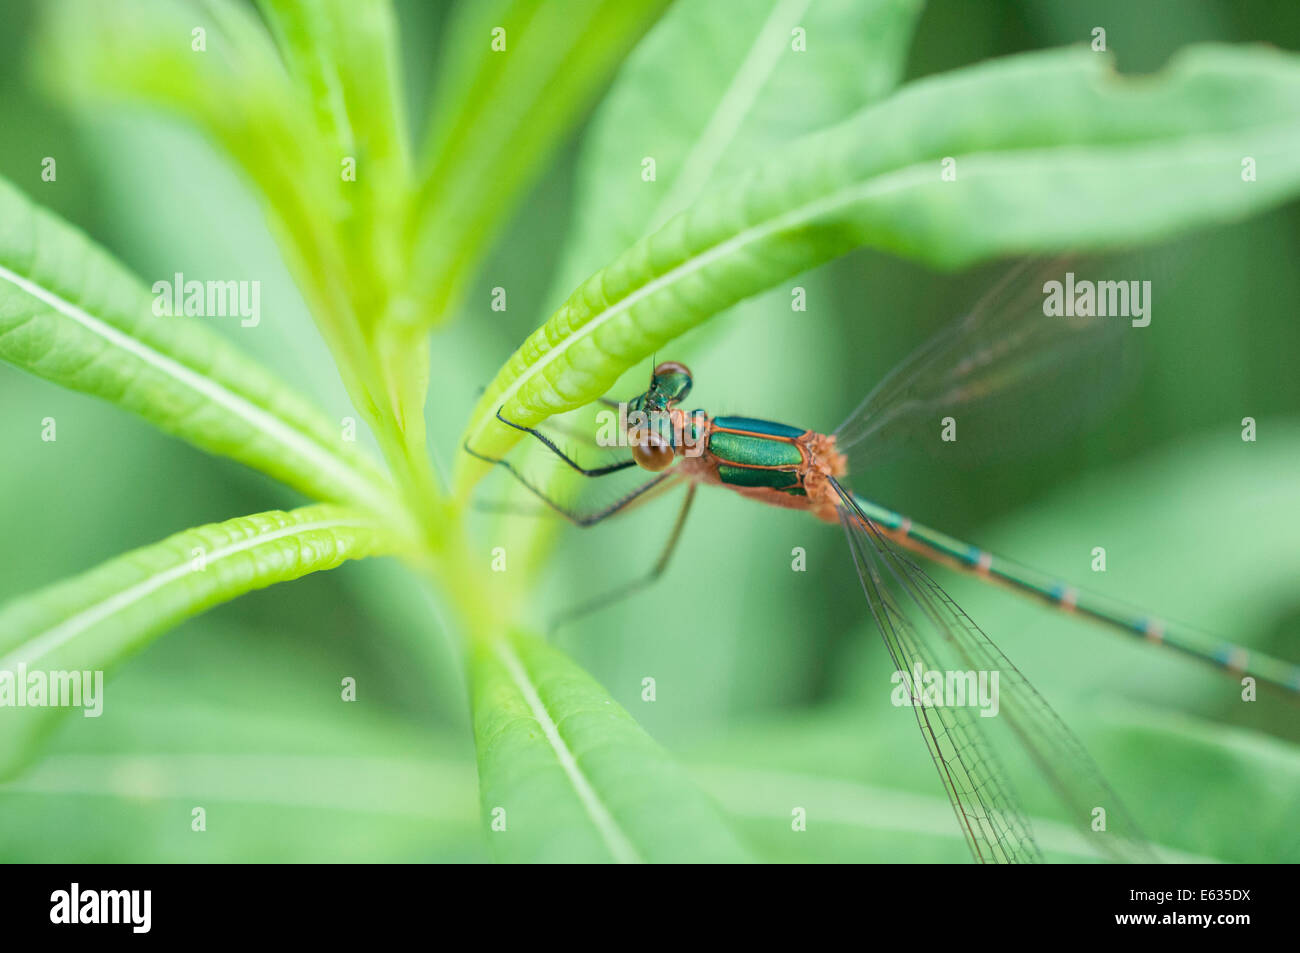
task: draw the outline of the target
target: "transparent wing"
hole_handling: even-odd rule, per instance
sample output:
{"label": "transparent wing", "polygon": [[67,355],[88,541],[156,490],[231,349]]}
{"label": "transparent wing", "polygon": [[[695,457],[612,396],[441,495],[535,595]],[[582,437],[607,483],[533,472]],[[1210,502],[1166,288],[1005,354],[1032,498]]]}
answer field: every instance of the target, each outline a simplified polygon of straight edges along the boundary
{"label": "transparent wing", "polygon": [[[1115,259],[1084,259],[1074,256],[1052,260],[1030,259],[1017,265],[968,313],[944,329],[889,373],[835,432],[840,450],[847,453],[854,469],[879,461],[917,437],[943,453],[1005,455],[1008,450],[1027,447],[1073,428],[1114,401],[1134,368],[1132,348],[1138,330],[1123,316],[1066,317],[1044,315],[1045,283],[1064,280],[1068,271],[1081,280],[1137,280],[1150,265]],[[959,439],[954,445],[939,442],[940,419],[951,414],[957,421]]]}
{"label": "transparent wing", "polygon": [[[913,712],[957,818],[961,830],[977,863],[1009,863],[1042,862],[1042,856],[1003,770],[984,740],[970,709],[927,704],[922,691],[910,681],[904,681]],[[845,507],[840,513],[867,602],[897,672],[910,673],[917,670],[934,671],[946,668],[919,634],[893,593],[895,586],[892,573],[884,564],[883,548],[864,522]]]}
{"label": "transparent wing", "polygon": [[[1150,862],[1156,859],[1137,827],[1080,742],[1032,685],[933,579],[890,542],[875,523],[863,514],[849,492],[834,484],[842,500],[841,517],[867,600],[897,671],[949,672],[953,670],[998,673],[998,712],[1062,799],[1075,826],[1099,839],[1101,849],[1117,860]],[[907,681],[914,714],[973,855],[978,862],[1037,862],[1043,859],[1016,798],[980,724],[980,716],[970,707],[946,706]],[[1092,831],[1096,808],[1105,810],[1105,831]]]}

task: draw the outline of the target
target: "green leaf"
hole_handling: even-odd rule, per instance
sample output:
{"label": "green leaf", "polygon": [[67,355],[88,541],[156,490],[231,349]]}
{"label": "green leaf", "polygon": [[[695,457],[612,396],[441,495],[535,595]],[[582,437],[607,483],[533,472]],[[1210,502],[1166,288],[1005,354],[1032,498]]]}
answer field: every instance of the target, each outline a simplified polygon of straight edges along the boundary
{"label": "green leaf", "polygon": [[535,637],[514,634],[496,641],[473,646],[471,680],[482,806],[487,836],[499,858],[512,861],[553,862],[617,861],[622,862],[735,862],[746,856],[715,806],[687,778],[684,772],[592,678],[559,652]]}
{"label": "green leaf", "polygon": [[[876,721],[857,703],[771,716],[732,728],[725,743],[711,743],[684,756],[691,773],[738,822],[763,860],[785,862],[970,862],[953,810],[931,777],[933,769],[908,724],[895,718]],[[1300,850],[1292,833],[1300,816],[1300,748],[1266,735],[1164,710],[1093,696],[1092,703],[1076,712],[1076,725],[1089,748],[1105,757],[1117,791],[1140,813],[1144,833],[1167,862],[1295,862]],[[1031,770],[1012,778],[1026,805],[1035,836],[1051,860],[1065,862],[1106,859],[1088,837],[1060,818],[1060,808],[1042,776]],[[790,835],[790,804],[805,806],[809,820],[807,832]]]}
{"label": "green leaf", "polygon": [[[300,633],[281,632],[260,613],[213,612],[186,622],[182,637],[161,640],[114,675],[102,717],[63,719],[42,749],[40,760],[0,787],[0,833],[7,861],[84,862],[130,856],[140,862],[394,861],[485,861],[489,857],[480,831],[476,773],[470,732],[402,709],[395,686],[362,661],[374,646],[348,633],[338,640],[317,633],[311,623],[321,607],[307,606]],[[206,806],[212,838],[197,837],[188,823],[174,824],[168,818],[189,818],[196,803]],[[358,704],[341,703],[339,680],[344,673],[358,677]],[[382,620],[366,633],[385,645]]]}
{"label": "green leaf", "polygon": [[[696,201],[710,188],[752,164],[753,158],[784,147],[799,137],[842,120],[893,90],[901,76],[920,1],[912,0],[715,0],[674,5],[629,56],[585,136],[579,170],[582,187],[557,289],[566,294],[609,259],[610,254],[629,245]],[[642,162],[647,156],[655,161],[655,180],[643,181]],[[791,33],[802,28],[808,49],[796,49]]]}
{"label": "green leaf", "polygon": [[[563,4],[536,0],[474,0],[460,4],[441,46],[442,69],[434,96],[431,124],[425,154],[417,255],[421,273],[439,275],[425,319],[435,323],[448,317],[496,233],[564,137],[580,119],[625,53],[654,20],[667,0],[572,0]],[[494,28],[504,29],[505,50],[492,50]]]}
{"label": "green leaf", "polygon": [[[126,754],[52,754],[12,781],[0,783],[0,823],[9,863],[112,863],[129,857],[134,863],[481,863],[489,860],[479,829],[473,763],[433,761],[418,755],[406,759],[288,754],[282,749],[264,753],[158,753],[147,749]],[[196,802],[205,806],[210,824],[219,817],[221,836],[198,837],[187,824],[166,823],[162,818],[190,819]],[[189,712],[170,708],[152,713],[164,721]]]}
{"label": "green leaf", "polygon": [[[1185,49],[1160,75],[1126,78],[1114,74],[1106,58],[1078,48],[1006,58],[915,83],[836,127],[812,135],[733,185],[708,195],[593,275],[505,364],[473,413],[465,438],[479,452],[497,456],[516,442],[520,433],[493,420],[498,406],[516,423],[531,425],[600,397],[623,371],[715,313],[794,275],[861,246],[880,248],[950,269],[1006,254],[1110,248],[1160,239],[1197,226],[1237,218],[1282,202],[1300,190],[1300,59],[1290,53],[1207,45]],[[485,468],[462,453],[459,489],[464,492]],[[1250,183],[1242,180],[1242,156],[1251,156],[1265,173]],[[955,180],[942,178],[944,157],[955,158]]]}
{"label": "green leaf", "polygon": [[204,450],[232,458],[267,473],[318,499],[358,502],[384,512],[392,507],[384,475],[308,402],[192,317],[154,315],[150,293],[132,275],[75,229],[32,204],[9,184],[0,180],[0,358],[57,384],[110,401]]}
{"label": "green leaf", "polygon": [[409,148],[402,92],[396,22],[388,0],[259,0],[259,5],[270,25],[291,73],[315,105],[318,126],[343,147],[361,147],[368,158],[405,165]]}
{"label": "green leaf", "polygon": [[[138,101],[180,115],[230,158],[251,183],[266,208],[271,229],[332,354],[352,400],[389,454],[408,418],[414,439],[423,434],[422,408],[427,364],[426,352],[407,341],[372,340],[370,332],[392,314],[409,315],[419,306],[405,295],[407,251],[405,214],[410,192],[398,104],[384,77],[397,66],[390,58],[370,64],[370,74],[357,65],[357,58],[386,48],[391,40],[383,8],[369,5],[344,21],[342,12],[315,5],[278,20],[291,75],[266,28],[252,11],[229,0],[213,0],[199,8],[173,0],[126,0],[112,8],[85,0],[55,0],[45,12],[44,45],[38,61],[49,85],[75,105],[116,100]],[[303,30],[336,31],[320,64],[304,65]],[[342,96],[342,103],[321,107],[321,96]],[[357,160],[354,177],[345,178],[347,160]],[[313,77],[338,84],[326,93]]]}
{"label": "green leaf", "polygon": [[1300,818],[1300,747],[1265,735],[1177,713],[1133,706],[1108,718],[1099,737],[1101,750],[1108,750],[1113,761],[1127,765],[1134,780],[1126,785],[1147,803],[1161,808],[1144,810],[1147,833],[1153,840],[1226,862],[1243,863],[1296,863],[1300,858],[1300,840],[1296,833]]}
{"label": "green leaf", "polygon": [[[344,156],[357,160],[356,182],[336,183],[347,208],[341,215],[341,241],[348,245],[347,260],[365,262],[365,270],[381,287],[394,288],[406,279],[405,218],[411,198],[411,162],[396,21],[389,0],[258,0],[293,78],[315,109],[317,128],[336,147],[329,163],[334,169]],[[360,304],[356,313],[364,322],[391,313],[378,293],[374,302]]]}
{"label": "green leaf", "polygon": [[[49,87],[77,106],[114,99],[143,102],[183,117],[234,160],[268,204],[277,237],[288,238],[286,256],[318,321],[346,290],[339,286],[348,264],[334,234],[335,222],[346,207],[337,145],[318,127],[311,100],[296,87],[282,65],[274,43],[252,12],[223,0],[197,7],[170,0],[127,0],[111,9],[89,0],[55,0],[44,10],[44,42],[37,63]],[[196,30],[202,30],[203,51],[193,49]]]}
{"label": "green leaf", "polygon": [[[101,671],[147,644],[151,638],[183,620],[247,592],[338,566],[344,561],[392,551],[395,544],[368,514],[329,504],[320,504],[289,512],[271,511],[187,530],[111,560],[87,572],[18,599],[0,609],[0,672],[11,672],[21,691],[21,673],[92,672]],[[51,707],[4,707],[0,709],[0,777],[11,772],[28,752],[34,739],[59,709]]]}

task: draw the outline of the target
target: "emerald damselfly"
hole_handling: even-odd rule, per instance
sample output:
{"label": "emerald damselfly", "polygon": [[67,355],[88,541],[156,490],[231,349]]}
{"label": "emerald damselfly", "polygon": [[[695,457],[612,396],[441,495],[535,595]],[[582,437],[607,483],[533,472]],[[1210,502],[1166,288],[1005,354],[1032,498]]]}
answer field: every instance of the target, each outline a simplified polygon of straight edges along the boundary
{"label": "emerald damselfly", "polygon": [[[592,479],[635,468],[656,474],[605,506],[586,513],[552,498],[507,459],[486,457],[465,446],[472,455],[504,467],[548,506],[578,525],[591,526],[682,483],[686,494],[662,555],[641,585],[661,575],[676,544],[699,485],[718,486],[765,504],[801,510],[843,527],[871,614],[898,674],[958,670],[999,673],[999,714],[1082,828],[1100,807],[1107,812],[1106,830],[1100,833],[1103,851],[1118,860],[1153,860],[1144,837],[1081,743],[1038,691],[912,556],[956,568],[1135,637],[1174,649],[1220,669],[1300,695],[1300,667],[1215,639],[1023,566],[913,520],[852,490],[846,476],[866,469],[896,443],[947,413],[997,402],[1029,385],[1051,388],[1062,369],[1106,351],[1123,325],[1115,316],[1080,315],[1063,322],[1044,317],[1042,274],[1025,267],[1012,272],[973,309],[888,373],[841,426],[828,433],[757,418],[715,415],[681,408],[695,381],[686,366],[673,360],[656,365],[647,390],[615,408],[631,456],[605,465],[585,468],[537,428],[523,427],[496,413],[501,423],[529,434],[576,471]],[[1043,857],[1001,767],[972,709],[931,698],[920,678],[904,677],[907,698],[971,852],[979,862],[1035,862]],[[591,611],[633,591],[628,586],[579,610]]]}

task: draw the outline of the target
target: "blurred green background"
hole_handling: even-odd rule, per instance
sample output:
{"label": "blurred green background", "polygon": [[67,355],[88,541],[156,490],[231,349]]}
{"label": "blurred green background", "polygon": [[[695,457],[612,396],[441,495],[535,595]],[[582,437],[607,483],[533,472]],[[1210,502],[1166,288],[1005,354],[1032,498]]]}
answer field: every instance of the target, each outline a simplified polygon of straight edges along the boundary
{"label": "blurred green background", "polygon": [[[393,560],[375,560],[253,594],[182,625],[113,675],[103,718],[63,720],[43,761],[0,789],[0,859],[14,861],[485,860],[463,675],[434,598]],[[1300,348],[1300,206],[1180,241],[1175,253],[1196,264],[1157,302],[1136,390],[1086,433],[1032,456],[968,467],[913,456],[854,476],[861,493],[1025,563],[1284,658],[1300,658],[1300,378],[1294,371]],[[910,715],[877,690],[889,673],[838,529],[705,490],[664,583],[561,632],[558,641],[688,767],[734,817],[760,857],[787,860],[963,861],[968,857]],[[1190,855],[1236,860],[1300,860],[1300,729],[1294,704],[1271,696],[1243,705],[1232,682],[1187,661],[946,573],[938,578],[1074,726],[1153,840]],[[243,183],[194,132],[166,118],[131,107],[76,114],[51,102],[30,77],[37,3],[0,1],[0,174],[99,241],[149,281],[172,274],[254,277],[262,282],[262,326],[221,329],[338,418],[351,413],[328,356]],[[0,366],[0,602],[196,523],[303,502],[265,477],[194,450],[109,407],[6,368]],[[788,284],[682,340],[674,354],[697,374],[692,404],[832,430],[889,367],[977,298],[999,268],[945,277],[877,254],[859,253],[791,283],[808,288],[808,313],[790,321]],[[914,78],[999,55],[1084,41],[1101,24],[1124,72],[1150,72],[1190,41],[1260,42],[1300,51],[1300,7],[1291,2],[1056,3],[952,0],[927,5],[906,71]],[[478,389],[556,303],[553,283],[580,180],[581,128],[525,202],[483,268],[458,321],[434,339],[429,436],[439,463],[449,468]],[[563,531],[536,608],[539,617],[635,575],[656,556],[674,509],[667,500],[592,532]],[[399,1],[412,117],[424,116],[443,6]],[[1045,787],[1027,774],[1018,785],[1033,815],[1056,816]],[[1055,859],[1080,857],[1070,836],[1045,825],[1040,838]],[[809,808],[809,832],[790,833],[790,804]],[[337,703],[342,676],[358,678],[358,704]],[[1107,547],[1108,573],[1090,573],[1092,547]],[[41,157],[57,156],[58,182],[40,181]],[[508,312],[489,309],[492,287],[509,288]],[[1241,417],[1258,419],[1258,443],[1240,440]],[[792,547],[807,549],[809,572],[790,572]],[[39,441],[44,416],[58,419],[58,442]],[[207,832],[190,832],[190,809],[207,808]],[[640,701],[643,677],[657,679],[657,702]]]}

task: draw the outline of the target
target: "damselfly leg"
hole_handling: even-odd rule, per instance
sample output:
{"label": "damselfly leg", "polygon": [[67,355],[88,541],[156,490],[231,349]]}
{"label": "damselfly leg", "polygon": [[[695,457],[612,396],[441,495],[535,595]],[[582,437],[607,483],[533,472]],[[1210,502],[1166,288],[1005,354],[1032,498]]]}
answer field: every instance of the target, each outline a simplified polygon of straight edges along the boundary
{"label": "damselfly leg", "polygon": [[661,577],[668,565],[680,539],[696,493],[696,484],[690,483],[688,487],[671,532],[657,560],[649,572],[641,577],[563,612],[553,618],[549,627],[552,632],[562,626],[594,612],[608,608],[638,591],[651,585]]}
{"label": "damselfly leg", "polygon": [[[592,526],[623,511],[677,475],[671,472],[662,473],[640,484],[608,505],[586,512],[566,505],[555,499],[534,484],[510,461],[505,458],[492,457],[475,451],[466,443],[463,448],[470,455],[482,461],[504,468],[525,488],[544,503],[551,510],[576,525],[583,527]],[[589,474],[576,465],[575,468],[585,476],[600,476],[614,471],[610,470]],[[572,465],[570,461],[555,449],[549,440],[542,441]],[[628,467],[618,466],[620,470]]]}
{"label": "damselfly leg", "polygon": [[[675,484],[679,475],[672,471],[661,473],[638,485],[611,503],[586,512],[564,504],[545,492],[522,474],[514,464],[505,458],[493,458],[477,452],[465,444],[466,452],[479,459],[505,468],[522,485],[545,504],[546,508],[581,527],[591,526],[647,501]],[[553,619],[549,627],[551,631],[588,614],[611,606],[655,582],[665,571],[675,550],[695,496],[695,486],[692,482],[688,488],[669,536],[657,560],[646,574],[590,600],[562,612]],[[568,455],[552,440],[534,428],[525,427],[508,420],[498,410],[497,417],[503,424],[532,435],[549,451],[572,469],[587,478],[596,478],[629,469],[637,464],[633,460],[592,468],[583,467]],[[618,403],[602,399],[602,403],[616,407]],[[496,506],[499,511],[520,512]]]}
{"label": "damselfly leg", "polygon": [[505,425],[514,429],[531,435],[561,460],[574,470],[586,477],[598,477],[626,470],[637,465],[633,459],[593,468],[583,467],[564,452],[552,440],[535,428],[526,427],[511,421],[502,415],[499,407],[495,417]]}

